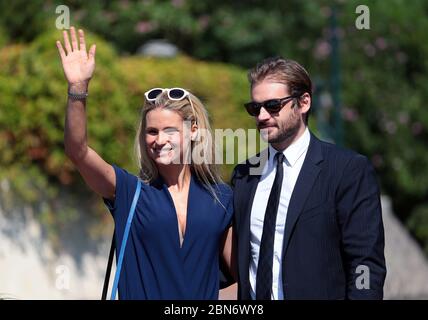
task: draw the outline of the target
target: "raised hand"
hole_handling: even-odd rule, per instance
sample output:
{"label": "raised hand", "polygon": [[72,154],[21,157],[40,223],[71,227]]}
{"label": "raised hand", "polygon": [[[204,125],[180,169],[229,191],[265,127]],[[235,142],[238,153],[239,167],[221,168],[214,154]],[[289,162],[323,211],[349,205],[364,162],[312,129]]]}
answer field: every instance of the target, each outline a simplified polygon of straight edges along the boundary
{"label": "raised hand", "polygon": [[78,34],[79,36],[79,43],[77,40],[75,28],[71,26],[70,30],[71,40],[71,46],[69,41],[68,32],[64,29],[63,34],[65,48],[65,52],[60,40],[56,42],[57,47],[60,55],[65,76],[70,86],[71,85],[85,82],[89,82],[93,74],[95,67],[95,58],[96,46],[95,44],[91,46],[89,51],[87,54],[85,39],[83,30],[79,30]]}

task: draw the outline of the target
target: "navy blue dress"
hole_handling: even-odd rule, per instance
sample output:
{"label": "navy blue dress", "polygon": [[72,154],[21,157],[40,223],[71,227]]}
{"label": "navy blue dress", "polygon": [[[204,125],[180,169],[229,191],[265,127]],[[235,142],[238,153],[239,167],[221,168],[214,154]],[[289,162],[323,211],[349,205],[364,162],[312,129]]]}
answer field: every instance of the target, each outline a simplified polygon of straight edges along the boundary
{"label": "navy blue dress", "polygon": [[[219,283],[219,265],[220,239],[224,232],[230,225],[233,212],[232,190],[225,184],[217,185],[217,193],[224,209],[200,183],[197,178],[192,175],[189,191],[186,228],[182,247],[180,247],[178,224],[175,209],[172,198],[165,184],[161,178],[151,184],[142,183],[142,188],[131,227],[123,262],[118,288],[120,299],[164,299],[179,300],[204,299],[209,300],[218,299]],[[114,201],[103,199],[113,216],[116,230],[116,248],[120,248],[128,214],[134,195],[138,178],[117,166],[113,166],[116,174],[116,193]]]}

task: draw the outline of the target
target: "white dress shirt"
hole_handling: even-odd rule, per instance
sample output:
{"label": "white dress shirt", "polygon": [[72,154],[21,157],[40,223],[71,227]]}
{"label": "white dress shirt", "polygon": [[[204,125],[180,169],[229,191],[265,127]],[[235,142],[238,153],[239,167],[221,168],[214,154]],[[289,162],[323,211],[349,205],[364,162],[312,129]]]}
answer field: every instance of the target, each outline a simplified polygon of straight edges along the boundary
{"label": "white dress shirt", "polygon": [[[273,267],[273,280],[271,296],[271,300],[280,300],[284,299],[282,282],[282,256],[283,240],[287,213],[291,196],[297,179],[306,156],[310,140],[310,134],[307,127],[301,137],[300,137],[285,150],[283,152],[285,159],[283,164],[284,172],[277,216],[274,240]],[[250,234],[250,247],[251,252],[249,270],[252,300],[256,298],[256,282],[257,268],[259,256],[260,244],[262,236],[264,217],[270,193],[274,180],[276,172],[276,166],[274,163],[274,157],[277,151],[269,144],[269,158],[264,167],[254,198],[251,211]]]}

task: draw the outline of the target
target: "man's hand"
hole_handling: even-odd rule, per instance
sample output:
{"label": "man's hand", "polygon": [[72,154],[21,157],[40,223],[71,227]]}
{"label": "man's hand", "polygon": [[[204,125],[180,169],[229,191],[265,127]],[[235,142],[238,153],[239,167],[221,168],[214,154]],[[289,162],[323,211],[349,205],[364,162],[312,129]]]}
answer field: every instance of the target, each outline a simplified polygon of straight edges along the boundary
{"label": "man's hand", "polygon": [[65,76],[70,86],[81,83],[88,83],[92,76],[95,68],[95,58],[96,46],[95,44],[91,46],[89,51],[87,54],[85,39],[83,30],[79,30],[79,44],[76,36],[75,27],[70,27],[71,45],[69,39],[67,30],[63,31],[65,51],[60,41],[56,42],[57,47],[60,55]]}

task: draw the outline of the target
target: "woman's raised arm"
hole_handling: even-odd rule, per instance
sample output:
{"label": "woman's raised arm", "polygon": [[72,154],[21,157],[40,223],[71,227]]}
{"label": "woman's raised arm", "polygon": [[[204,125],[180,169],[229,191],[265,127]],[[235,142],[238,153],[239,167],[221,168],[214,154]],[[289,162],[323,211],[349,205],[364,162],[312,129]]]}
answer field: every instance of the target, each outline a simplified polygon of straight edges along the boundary
{"label": "woman's raised arm", "polygon": [[68,85],[68,99],[65,123],[64,141],[65,151],[67,155],[76,166],[83,178],[90,188],[104,198],[113,199],[115,194],[115,173],[113,167],[102,159],[95,151],[88,146],[87,141],[86,118],[86,98],[88,91],[89,83],[95,69],[95,60],[96,46],[92,45],[88,53],[86,49],[85,37],[83,31],[79,30],[78,34],[79,40],[77,38],[75,28],[70,27],[71,45],[67,31],[63,31],[65,51],[60,41],[56,42],[57,47],[60,55],[63,69]]}

